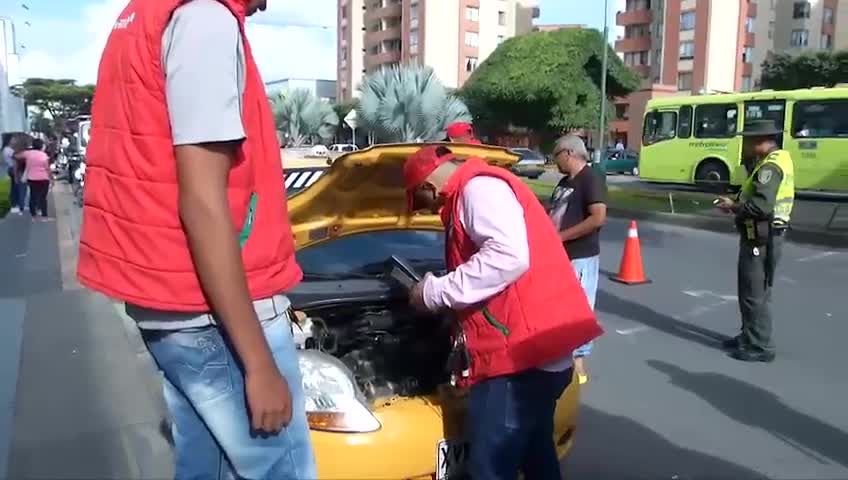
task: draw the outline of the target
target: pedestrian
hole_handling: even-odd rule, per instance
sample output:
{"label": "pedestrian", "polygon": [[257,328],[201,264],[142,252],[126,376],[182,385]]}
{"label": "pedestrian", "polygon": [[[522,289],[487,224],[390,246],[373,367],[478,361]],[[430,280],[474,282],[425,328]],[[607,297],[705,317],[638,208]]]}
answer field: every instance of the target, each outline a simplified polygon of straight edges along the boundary
{"label": "pedestrian", "polygon": [[[550,202],[550,217],[559,234],[561,241],[590,304],[594,310],[599,277],[599,257],[600,253],[599,234],[601,227],[606,223],[606,194],[603,182],[599,175],[589,164],[589,156],[584,143],[577,135],[568,134],[557,140],[552,157],[563,177],[553,191]],[[590,342],[574,351],[574,369],[581,384],[588,382],[585,359],[592,351],[592,343]]]}
{"label": "pedestrian", "polygon": [[12,133],[2,133],[2,153],[3,161],[10,184],[9,197],[8,199],[10,206],[9,212],[13,214],[22,214],[19,196],[19,186],[17,162],[15,158],[16,139],[16,135]]}
{"label": "pedestrian", "polygon": [[265,0],[130,0],[116,21],[102,55],[92,110],[77,277],[83,285],[125,303],[126,314],[136,322],[145,344],[162,373],[165,398],[171,414],[177,478],[315,479],[317,474],[305,408],[305,398],[292,331],[293,310],[285,293],[299,283],[303,273],[295,261],[293,235],[287,212],[280,148],[269,102],[244,29],[246,17],[265,8]]}
{"label": "pedestrian", "polygon": [[23,175],[28,185],[30,193],[29,204],[29,211],[34,221],[47,221],[51,220],[48,214],[48,197],[50,186],[50,162],[49,157],[44,150],[44,141],[36,138],[32,142],[30,148],[21,152],[16,155],[25,170]]}
{"label": "pedestrian", "polygon": [[521,471],[526,479],[561,479],[553,434],[553,425],[556,402],[573,378],[571,351],[602,333],[546,212],[530,188],[509,171],[474,158],[461,162],[446,146],[426,146],[406,160],[403,173],[411,208],[440,212],[446,235],[446,261],[449,273],[439,278],[429,273],[410,292],[410,303],[420,311],[452,310],[457,320],[451,366],[457,386],[470,387],[466,431],[470,446],[470,477],[475,479],[514,480]]}
{"label": "pedestrian", "polygon": [[475,137],[472,125],[465,122],[454,122],[447,126],[447,133],[448,141],[452,143],[481,144],[483,143]]}
{"label": "pedestrian", "polygon": [[743,184],[736,200],[726,197],[717,198],[717,207],[734,215],[737,228],[740,233],[740,245],[738,261],[738,298],[741,317],[741,333],[722,344],[734,359],[751,362],[772,362],[775,356],[772,334],[772,316],[770,305],[775,272],[782,250],[784,238],[789,226],[794,200],[794,167],[789,152],[780,148],[779,138],[783,132],[770,120],[756,120],[746,124],[741,134],[743,141],[743,157],[748,167],[749,175]]}
{"label": "pedestrian", "polygon": [[23,212],[29,210],[30,191],[26,176],[26,171],[23,161],[18,155],[29,149],[32,144],[32,137],[24,133],[19,133],[15,135],[14,150],[14,154],[16,178],[16,186],[18,213],[23,214]]}

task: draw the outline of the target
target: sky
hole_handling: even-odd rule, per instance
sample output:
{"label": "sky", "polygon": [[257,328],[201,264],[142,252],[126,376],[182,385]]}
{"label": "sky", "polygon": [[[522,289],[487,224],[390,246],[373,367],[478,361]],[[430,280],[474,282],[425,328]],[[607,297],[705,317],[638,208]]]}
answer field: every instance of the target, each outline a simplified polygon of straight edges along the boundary
{"label": "sky", "polygon": [[[100,54],[112,27],[127,0],[0,0],[0,16],[11,17],[15,24],[20,57],[17,73],[21,80],[29,77],[72,78],[81,83],[94,83]],[[250,18],[247,29],[256,60],[264,79],[268,81],[286,78],[311,78],[334,79],[336,70],[335,33],[337,0],[268,0],[268,9]],[[603,28],[603,4],[597,0],[539,0],[541,13],[537,23],[554,23],[585,24],[591,27]],[[612,0],[609,5],[611,16],[617,1]],[[303,28],[298,25],[315,25],[325,28]],[[597,4],[592,9],[585,6]]]}

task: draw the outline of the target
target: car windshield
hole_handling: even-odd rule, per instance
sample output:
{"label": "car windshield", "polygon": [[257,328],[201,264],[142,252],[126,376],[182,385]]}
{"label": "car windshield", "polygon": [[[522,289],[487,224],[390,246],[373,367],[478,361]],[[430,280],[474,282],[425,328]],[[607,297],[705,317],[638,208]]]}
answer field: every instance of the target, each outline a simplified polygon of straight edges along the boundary
{"label": "car windshield", "polygon": [[411,266],[422,273],[429,271],[437,272],[444,270],[444,232],[417,230],[388,230],[382,231],[361,233],[343,237],[304,248],[298,251],[296,255],[297,261],[304,273],[304,279],[338,279],[379,276],[383,273],[385,262],[393,255],[401,257],[408,261]]}

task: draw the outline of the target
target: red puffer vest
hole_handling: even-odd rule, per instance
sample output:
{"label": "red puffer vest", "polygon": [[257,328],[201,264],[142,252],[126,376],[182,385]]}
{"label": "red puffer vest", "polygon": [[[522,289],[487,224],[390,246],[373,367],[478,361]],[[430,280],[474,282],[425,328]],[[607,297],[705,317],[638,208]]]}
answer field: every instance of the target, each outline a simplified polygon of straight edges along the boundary
{"label": "red puffer vest", "polygon": [[[178,213],[178,190],[175,157],[165,96],[165,79],[160,60],[161,39],[170,17],[183,0],[130,0],[115,25],[102,55],[92,111],[91,140],[87,149],[87,170],[77,278],[84,285],[105,295],[148,308],[172,311],[199,312],[210,311],[196,273]],[[246,80],[242,109],[246,137],[229,177],[228,194],[235,237],[245,224],[251,227],[242,254],[252,299],[262,299],[285,291],[298,284],[303,274],[294,259],[294,241],[288,220],[281,157],[270,106],[244,31],[246,0],[221,0],[240,22],[246,60]]]}
{"label": "red puffer vest", "polygon": [[524,210],[530,256],[530,269],[514,283],[482,304],[458,313],[471,359],[470,377],[458,380],[460,385],[467,386],[492,377],[510,374],[545,365],[560,358],[603,333],[591,308],[551,221],[534,193],[519,179],[505,169],[488,165],[480,159],[468,159],[453,175],[442,191],[447,201],[442,211],[442,219],[447,233],[446,248],[447,265],[450,271],[466,262],[478,249],[477,245],[469,238],[458,218],[461,193],[469,180],[480,175],[492,176],[503,180],[511,187]]}

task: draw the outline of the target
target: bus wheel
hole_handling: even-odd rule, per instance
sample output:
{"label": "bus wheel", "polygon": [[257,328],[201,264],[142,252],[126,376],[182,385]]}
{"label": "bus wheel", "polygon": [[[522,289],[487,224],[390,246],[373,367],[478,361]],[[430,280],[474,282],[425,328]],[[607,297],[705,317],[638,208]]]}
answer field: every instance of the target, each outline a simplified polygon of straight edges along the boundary
{"label": "bus wheel", "polygon": [[695,182],[698,187],[711,192],[722,193],[726,192],[729,185],[729,170],[723,162],[716,160],[706,160],[696,169]]}

